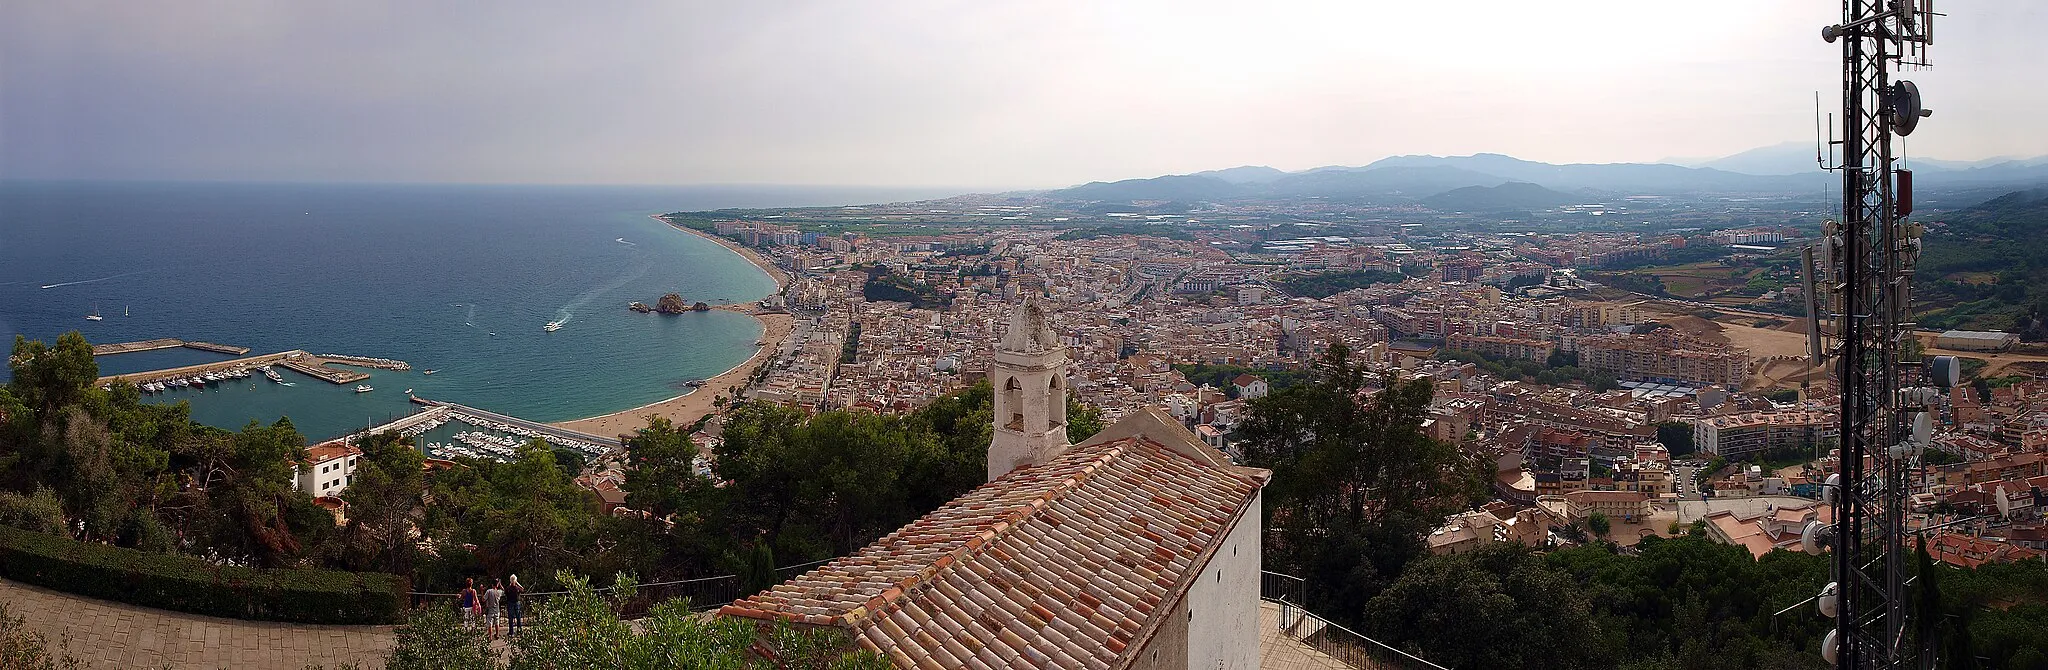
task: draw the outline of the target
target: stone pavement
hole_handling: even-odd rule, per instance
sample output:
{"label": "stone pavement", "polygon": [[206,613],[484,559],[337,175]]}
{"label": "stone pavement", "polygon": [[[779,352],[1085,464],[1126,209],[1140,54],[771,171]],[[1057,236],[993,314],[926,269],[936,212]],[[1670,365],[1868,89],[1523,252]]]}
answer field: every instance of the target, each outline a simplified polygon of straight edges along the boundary
{"label": "stone pavement", "polygon": [[217,668],[279,668],[297,670],[313,663],[332,667],[352,662],[367,670],[382,667],[382,660],[395,641],[392,626],[334,626],[234,620],[132,606],[73,595],[0,579],[0,602],[5,602],[14,615],[24,618],[29,629],[43,634],[54,647],[69,641],[64,651],[97,669],[130,668],[170,668],[174,670],[213,670]]}
{"label": "stone pavement", "polygon": [[1274,602],[1261,600],[1260,618],[1261,670],[1358,670],[1282,631],[1280,606]]}

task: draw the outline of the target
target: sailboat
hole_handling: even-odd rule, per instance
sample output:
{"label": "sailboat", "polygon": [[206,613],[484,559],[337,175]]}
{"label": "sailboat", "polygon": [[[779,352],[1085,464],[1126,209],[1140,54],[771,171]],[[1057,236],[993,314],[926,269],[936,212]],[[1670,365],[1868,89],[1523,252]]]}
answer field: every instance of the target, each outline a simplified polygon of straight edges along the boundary
{"label": "sailboat", "polygon": [[129,311],[129,307],[126,305],[124,305],[124,312],[123,314],[124,318],[130,316]]}
{"label": "sailboat", "polygon": [[93,311],[85,317],[87,320],[96,321],[100,321],[103,317],[98,313],[97,306],[97,302],[94,305]]}

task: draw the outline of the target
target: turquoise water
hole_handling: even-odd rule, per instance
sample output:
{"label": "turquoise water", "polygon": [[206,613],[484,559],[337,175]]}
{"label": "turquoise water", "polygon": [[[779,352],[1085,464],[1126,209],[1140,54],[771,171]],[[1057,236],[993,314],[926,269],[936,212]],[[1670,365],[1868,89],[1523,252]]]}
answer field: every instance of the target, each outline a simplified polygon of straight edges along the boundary
{"label": "turquoise water", "polygon": [[[175,391],[153,396],[158,402],[190,401],[195,419],[227,428],[288,415],[309,438],[331,437],[410,412],[404,391],[540,421],[559,421],[628,409],[685,393],[685,381],[713,376],[748,359],[761,332],[758,321],[722,310],[673,316],[631,313],[625,305],[677,291],[687,300],[717,303],[756,300],[774,291],[773,280],[729,249],[648,218],[653,213],[689,209],[867,202],[925,194],[841,189],[105,183],[0,183],[0,332],[48,340],[75,328],[96,344],[170,337],[251,347],[253,354],[295,349],[407,360],[414,372],[369,371],[374,392],[360,393],[282,369],[290,388],[256,377],[202,391]],[[102,375],[227,359],[197,350],[179,349],[101,357]],[[541,331],[551,319],[566,322],[558,333]],[[84,319],[96,306],[104,321]]]}

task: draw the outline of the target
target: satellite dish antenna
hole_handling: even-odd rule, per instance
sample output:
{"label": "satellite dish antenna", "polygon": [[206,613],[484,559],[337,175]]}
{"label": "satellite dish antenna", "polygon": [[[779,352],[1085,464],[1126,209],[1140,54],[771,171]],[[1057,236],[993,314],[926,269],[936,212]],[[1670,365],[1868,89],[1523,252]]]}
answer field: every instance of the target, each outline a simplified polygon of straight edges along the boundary
{"label": "satellite dish antenna", "polygon": [[1820,612],[1826,617],[1831,619],[1836,617],[1839,609],[1838,586],[1837,582],[1831,582],[1824,587],[1818,597],[1817,604]]}
{"label": "satellite dish antenna", "polygon": [[1830,665],[1836,664],[1839,653],[1840,644],[1838,638],[1838,629],[1830,629],[1827,633],[1822,642],[1820,652],[1826,662]]}
{"label": "satellite dish antenna", "polygon": [[1890,122],[1896,133],[1901,136],[1909,136],[1917,126],[1920,118],[1931,116],[1932,111],[1924,108],[1918,86],[1908,80],[1900,80],[1891,87],[1889,96],[1892,110]]}
{"label": "satellite dish antenna", "polygon": [[1841,479],[1839,473],[1829,475],[1824,482],[1821,491],[1824,504],[1832,505],[1836,503],[1839,493]]}
{"label": "satellite dish antenna", "polygon": [[1834,543],[1837,530],[1833,525],[1823,524],[1817,520],[1807,522],[1802,529],[1800,543],[1802,551],[1811,555],[1819,555]]}

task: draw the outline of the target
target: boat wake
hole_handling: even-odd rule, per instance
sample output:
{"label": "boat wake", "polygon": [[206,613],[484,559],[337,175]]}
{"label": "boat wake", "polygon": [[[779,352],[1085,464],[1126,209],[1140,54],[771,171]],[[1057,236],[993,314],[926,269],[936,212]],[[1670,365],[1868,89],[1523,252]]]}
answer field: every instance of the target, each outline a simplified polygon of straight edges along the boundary
{"label": "boat wake", "polygon": [[601,296],[619,289],[643,276],[653,267],[653,263],[644,263],[611,281],[581,293],[556,311],[554,324],[567,325],[573,317],[575,311]]}
{"label": "boat wake", "polygon": [[467,309],[464,319],[464,326],[475,328],[473,321],[477,308],[475,304],[451,303],[451,306],[466,307]]}
{"label": "boat wake", "polygon": [[84,280],[54,283],[40,286],[41,289],[48,289],[60,287],[102,282],[147,272],[150,270],[139,270],[106,277]]}
{"label": "boat wake", "polygon": [[637,244],[626,240],[622,237],[614,239],[616,242],[627,245],[632,246],[637,246]]}

